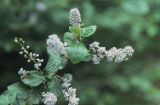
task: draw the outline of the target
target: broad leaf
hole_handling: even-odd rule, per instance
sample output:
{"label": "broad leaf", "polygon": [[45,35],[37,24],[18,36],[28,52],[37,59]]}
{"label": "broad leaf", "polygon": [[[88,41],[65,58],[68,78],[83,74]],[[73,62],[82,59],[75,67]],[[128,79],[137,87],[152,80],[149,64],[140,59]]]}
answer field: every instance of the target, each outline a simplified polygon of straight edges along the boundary
{"label": "broad leaf", "polygon": [[48,83],[48,87],[49,91],[55,94],[57,95],[55,96],[60,96],[62,93],[61,80],[56,77],[55,77],[49,82]]}
{"label": "broad leaf", "polygon": [[13,86],[15,85],[13,84],[7,87],[9,88],[4,92],[2,94],[0,97],[0,105],[7,105],[12,103],[16,100],[16,96],[17,96],[19,90],[15,87],[17,86]]}
{"label": "broad leaf", "polygon": [[80,27],[76,27],[70,26],[69,28],[70,32],[71,32],[76,35],[80,35],[81,31],[80,33],[81,30]]}
{"label": "broad leaf", "polygon": [[59,69],[63,69],[66,63],[66,61],[64,61],[60,55],[52,53],[49,49],[48,51],[49,57],[49,59],[45,68],[46,72],[47,70],[47,75],[50,79],[54,74],[54,73],[58,71]]}
{"label": "broad leaf", "polygon": [[95,32],[97,27],[94,25],[89,26],[84,28],[81,28],[81,34],[79,34],[83,37],[88,37],[94,34]]}
{"label": "broad leaf", "polygon": [[87,49],[83,43],[76,43],[78,44],[70,45],[67,49],[67,50],[69,58],[73,64],[79,63],[79,62],[84,60],[89,54]]}
{"label": "broad leaf", "polygon": [[23,83],[29,86],[35,87],[36,86],[40,86],[38,85],[42,84],[45,79],[44,76],[38,71],[34,70],[32,71],[28,71],[27,76],[28,74],[28,78],[23,78],[23,76],[21,76],[21,79]]}
{"label": "broad leaf", "polygon": [[39,104],[41,100],[41,95],[36,90],[32,90],[24,85],[20,83],[15,83],[9,87],[8,88],[8,89],[12,88],[13,89],[17,89],[18,91],[16,98],[16,100],[10,105],[28,105]]}
{"label": "broad leaf", "polygon": [[75,44],[77,42],[76,37],[75,39],[73,33],[67,32],[64,34],[64,42],[67,42],[68,45]]}
{"label": "broad leaf", "polygon": [[0,105],[9,105],[11,103],[8,96],[4,95],[0,95]]}

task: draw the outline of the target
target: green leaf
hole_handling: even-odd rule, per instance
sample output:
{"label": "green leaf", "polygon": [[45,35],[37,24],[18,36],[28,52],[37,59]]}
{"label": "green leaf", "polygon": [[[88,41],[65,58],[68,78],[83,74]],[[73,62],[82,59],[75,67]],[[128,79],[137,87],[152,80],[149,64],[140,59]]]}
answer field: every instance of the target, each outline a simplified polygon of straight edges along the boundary
{"label": "green leaf", "polygon": [[96,30],[97,26],[93,25],[83,28],[81,28],[81,34],[79,34],[83,37],[88,37],[94,34]]}
{"label": "green leaf", "polygon": [[46,72],[47,70],[47,75],[50,79],[54,74],[54,73],[58,71],[59,69],[63,69],[67,62],[63,60],[61,56],[58,54],[56,54],[52,53],[48,48],[49,59],[45,68]]}
{"label": "green leaf", "polygon": [[48,87],[49,91],[55,94],[57,95],[55,96],[60,96],[62,93],[61,80],[56,77],[55,77],[49,82],[48,83]]}
{"label": "green leaf", "polygon": [[83,43],[76,43],[78,44],[70,45],[67,49],[67,50],[69,58],[73,64],[79,63],[79,62],[84,60],[89,54],[87,49]]}
{"label": "green leaf", "polygon": [[68,45],[75,44],[77,41],[76,37],[75,39],[73,33],[67,32],[64,34],[64,42],[67,42]]}
{"label": "green leaf", "polygon": [[9,105],[10,104],[10,100],[9,100],[8,96],[4,95],[1,95],[0,98],[0,105]]}
{"label": "green leaf", "polygon": [[8,104],[13,105],[26,105],[39,104],[40,100],[39,98],[41,98],[38,93],[34,92],[36,91],[32,92],[31,91],[31,90],[23,85],[22,83],[13,83],[15,84],[10,84],[12,85],[8,86],[8,88],[5,92],[4,91],[0,97],[0,105],[10,105]]}
{"label": "green leaf", "polygon": [[16,100],[16,96],[17,96],[19,90],[14,86],[14,84],[11,85],[7,87],[9,88],[4,92],[3,93],[0,97],[0,105],[7,105],[12,103]]}
{"label": "green leaf", "polygon": [[41,96],[38,91],[34,90],[32,90],[21,83],[15,83],[11,85],[8,87],[8,90],[12,90],[11,93],[15,92],[16,89],[17,91],[16,100],[13,101],[15,102],[11,101],[13,102],[9,104],[14,105],[28,105],[39,104],[39,103],[41,100]]}
{"label": "green leaf", "polygon": [[76,35],[80,35],[81,31],[80,27],[76,27],[70,26],[69,27],[70,32],[71,32]]}
{"label": "green leaf", "polygon": [[23,76],[21,76],[21,79],[23,83],[29,86],[34,86],[32,87],[39,86],[45,79],[39,71],[33,70],[34,71],[29,71],[27,72],[28,78],[23,78]]}

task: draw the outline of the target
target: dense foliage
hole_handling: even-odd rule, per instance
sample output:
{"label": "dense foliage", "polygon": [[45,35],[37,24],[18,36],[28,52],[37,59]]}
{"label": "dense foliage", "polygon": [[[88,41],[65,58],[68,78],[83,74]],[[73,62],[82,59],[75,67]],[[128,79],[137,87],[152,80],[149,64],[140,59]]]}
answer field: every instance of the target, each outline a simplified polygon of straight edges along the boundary
{"label": "dense foliage", "polygon": [[[78,7],[81,11],[83,21],[86,26],[93,23],[98,26],[96,34],[84,43],[89,43],[95,40],[99,41],[104,46],[108,48],[115,46],[119,47],[128,45],[130,42],[136,51],[134,57],[126,63],[116,64],[111,63],[107,64],[105,62],[97,65],[82,63],[72,66],[70,64],[64,69],[68,72],[72,72],[76,78],[74,80],[74,86],[79,89],[80,103],[82,105],[86,105],[90,104],[95,105],[143,105],[148,105],[159,104],[160,97],[159,84],[160,73],[159,60],[159,55],[160,51],[159,46],[159,28],[160,16],[159,12],[160,0],[125,0],[99,1],[95,0],[77,1],[62,0],[52,1],[47,0],[43,1],[46,7],[44,10],[38,9],[37,4],[40,1],[17,0],[13,1],[9,0],[0,0],[0,20],[1,24],[0,39],[1,73],[0,79],[1,91],[3,91],[8,84],[18,81],[18,77],[17,72],[21,64],[22,65],[29,69],[23,60],[16,54],[17,48],[12,41],[15,35],[27,39],[27,42],[33,45],[34,51],[42,54],[47,59],[45,50],[46,50],[45,40],[49,34],[56,33],[62,36],[65,31],[68,30],[68,10],[73,7]],[[15,91],[12,96],[16,93],[16,89],[8,86],[8,90]],[[62,105],[64,101],[58,103]]]}

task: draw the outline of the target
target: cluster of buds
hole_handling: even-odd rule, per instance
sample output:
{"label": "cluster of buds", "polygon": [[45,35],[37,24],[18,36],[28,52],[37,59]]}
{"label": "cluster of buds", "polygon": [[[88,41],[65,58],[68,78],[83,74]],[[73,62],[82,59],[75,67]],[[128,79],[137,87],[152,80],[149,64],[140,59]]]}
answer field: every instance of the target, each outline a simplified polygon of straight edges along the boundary
{"label": "cluster of buds", "polygon": [[42,64],[40,64],[44,62],[44,60],[39,58],[39,54],[33,53],[29,51],[30,46],[26,45],[28,46],[23,45],[25,44],[25,40],[24,42],[22,38],[15,38],[15,42],[18,43],[21,47],[21,51],[19,53],[20,55],[24,55],[24,56],[27,60],[28,64],[29,63],[32,61],[34,63],[34,67],[38,70],[39,70]]}
{"label": "cluster of buds", "polygon": [[27,72],[29,71],[27,71],[22,68],[20,68],[18,72],[19,75],[23,76],[23,78],[28,78]]}
{"label": "cluster of buds", "polygon": [[55,105],[57,101],[57,98],[55,94],[50,92],[45,92],[47,93],[43,92],[42,95],[43,99],[42,100],[45,105]]}
{"label": "cluster of buds", "polygon": [[63,90],[62,91],[64,96],[67,101],[69,101],[68,105],[78,105],[78,103],[80,99],[76,97],[76,89],[69,86],[71,86],[72,79],[72,75],[71,74],[67,74],[63,77],[63,81],[64,83],[62,85]]}
{"label": "cluster of buds", "polygon": [[49,38],[48,37],[46,44],[47,42],[48,48],[48,49],[54,53],[55,54],[59,54],[64,55],[68,54],[66,52],[65,43],[64,45],[56,34],[52,34],[54,35],[50,35]]}
{"label": "cluster of buds", "polygon": [[106,48],[104,47],[99,47],[99,42],[92,42],[94,43],[90,44],[90,48],[93,52],[92,60],[94,64],[99,64],[102,58],[106,57],[107,61],[113,61],[113,59],[116,63],[120,63],[120,62],[128,60],[128,57],[132,56],[134,52],[133,48],[130,46],[126,46],[125,48],[121,49],[122,48],[118,49],[115,47],[111,48],[110,50],[106,50]]}
{"label": "cluster of buds", "polygon": [[79,10],[76,8],[74,8],[70,10],[70,18],[69,16],[70,24],[73,26],[80,26],[80,24],[82,20],[81,21],[81,16]]}
{"label": "cluster of buds", "polygon": [[67,62],[68,61],[67,57],[66,46],[67,48],[67,43],[62,43],[58,36],[55,34],[51,35],[50,35],[46,42],[49,50],[53,52],[52,53],[57,55],[61,55],[62,57],[63,62]]}

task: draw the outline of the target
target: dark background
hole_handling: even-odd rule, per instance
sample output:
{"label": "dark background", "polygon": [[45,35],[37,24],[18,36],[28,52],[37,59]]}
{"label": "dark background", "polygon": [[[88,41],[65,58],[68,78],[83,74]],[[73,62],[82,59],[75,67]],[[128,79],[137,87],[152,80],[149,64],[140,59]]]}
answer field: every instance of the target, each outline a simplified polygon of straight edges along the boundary
{"label": "dark background", "polygon": [[[20,81],[19,76],[17,73],[20,67],[22,67],[27,70],[34,69],[33,66],[26,63],[26,59],[18,54],[20,49],[14,42],[14,37],[22,37],[31,48],[33,52],[39,53],[41,58],[44,58],[46,62],[48,58],[46,51],[46,40],[48,35],[56,33],[62,40],[64,32],[68,31],[69,21],[69,12],[71,8],[78,8],[81,13],[83,22],[85,26],[92,25],[97,25],[97,31],[94,36],[93,36],[84,41],[87,45],[94,41],[99,41],[101,45],[106,47],[108,49],[114,46],[123,48],[127,45],[133,46],[135,52],[133,57],[129,61],[118,64],[106,62],[105,60],[99,65],[93,65],[92,62],[87,63],[83,62],[79,64],[73,65],[69,62],[64,71],[65,72],[73,73],[74,79],[73,84],[78,90],[78,97],[80,97],[80,105],[160,105],[160,0],[0,0],[0,92],[3,92],[9,84]],[[59,105],[64,104],[62,100]],[[43,4],[41,6],[37,4]]]}

